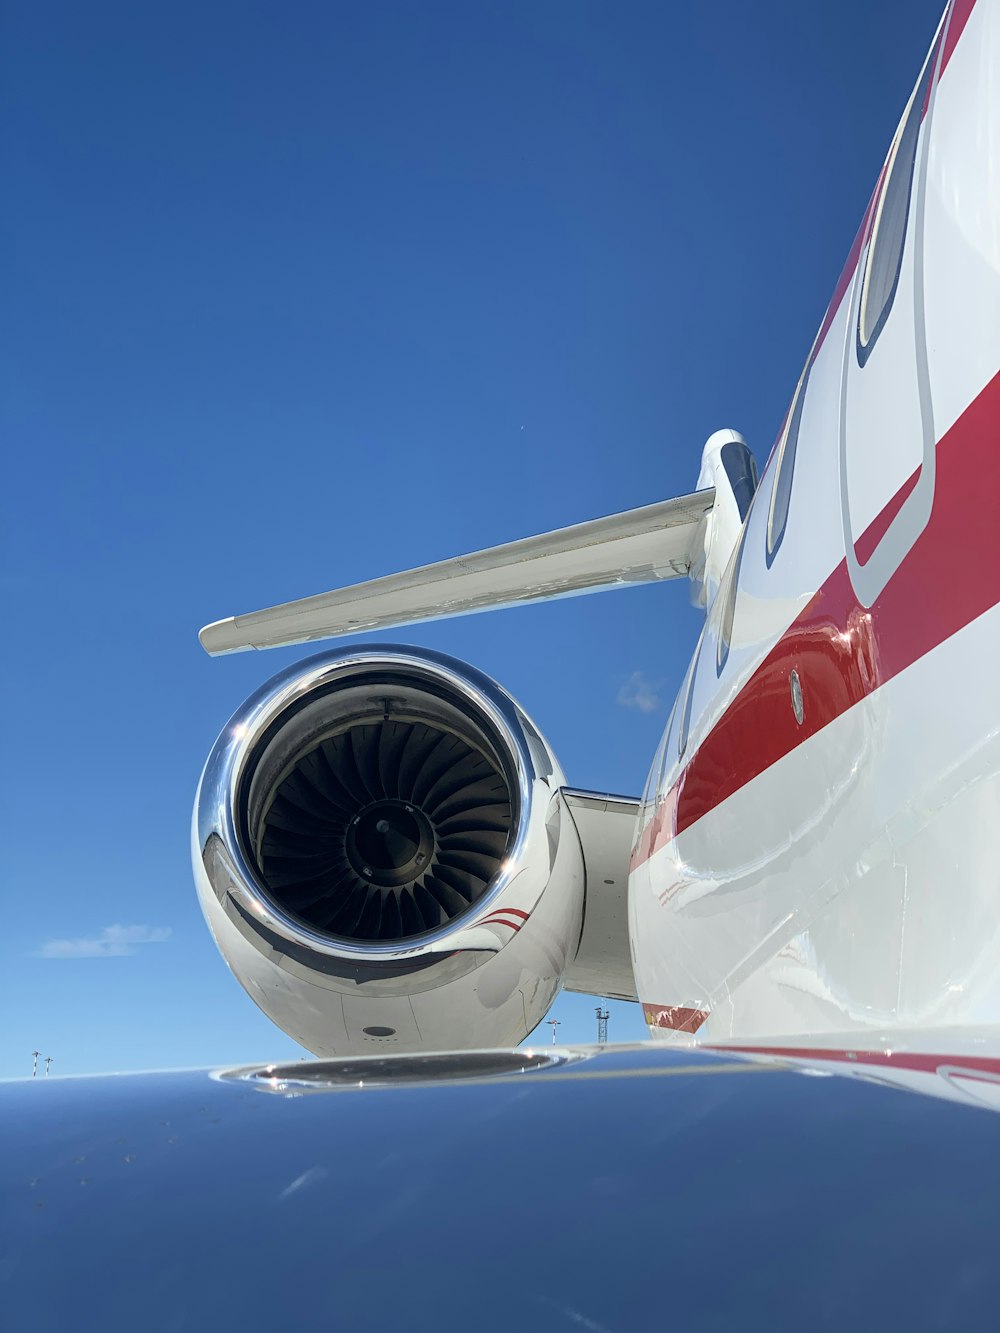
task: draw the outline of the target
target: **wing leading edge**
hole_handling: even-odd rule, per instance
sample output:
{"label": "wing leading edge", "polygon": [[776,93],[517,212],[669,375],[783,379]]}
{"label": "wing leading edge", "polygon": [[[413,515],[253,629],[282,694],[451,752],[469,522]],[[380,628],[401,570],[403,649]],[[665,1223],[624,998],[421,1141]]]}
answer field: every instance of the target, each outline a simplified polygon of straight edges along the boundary
{"label": "wing leading edge", "polygon": [[709,489],[414,569],[212,623],[200,630],[200,644],[212,655],[296,644],[552,599],[688,576],[696,540],[715,499],[715,490]]}

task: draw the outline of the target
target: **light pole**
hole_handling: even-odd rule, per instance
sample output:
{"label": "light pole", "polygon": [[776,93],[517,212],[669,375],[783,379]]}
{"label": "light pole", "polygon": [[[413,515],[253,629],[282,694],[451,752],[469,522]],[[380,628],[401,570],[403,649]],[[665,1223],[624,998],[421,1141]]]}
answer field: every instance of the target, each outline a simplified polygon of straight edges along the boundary
{"label": "light pole", "polygon": [[552,1030],[552,1044],[556,1045],[556,1030],[561,1021],[556,1019],[547,1020]]}
{"label": "light pole", "polygon": [[49,1068],[54,1058],[48,1055],[45,1059],[45,1076],[48,1077],[49,1073]]}
{"label": "light pole", "polygon": [[37,1049],[32,1052],[33,1060],[33,1066],[32,1077],[35,1078],[37,1071],[37,1061],[40,1053]]}
{"label": "light pole", "polygon": [[598,1023],[598,1044],[606,1044],[607,1040],[609,1012],[606,1008],[602,1010],[601,1006],[598,1006],[595,1011]]}

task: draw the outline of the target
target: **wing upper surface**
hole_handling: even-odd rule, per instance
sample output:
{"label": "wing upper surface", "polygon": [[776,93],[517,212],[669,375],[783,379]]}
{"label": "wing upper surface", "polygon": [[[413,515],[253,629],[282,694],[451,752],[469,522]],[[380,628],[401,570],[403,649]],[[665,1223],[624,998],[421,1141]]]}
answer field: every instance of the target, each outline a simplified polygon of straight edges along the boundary
{"label": "wing upper surface", "polygon": [[687,576],[693,543],[703,519],[713,506],[715,491],[709,489],[443,561],[216,622],[203,628],[198,638],[209,655],[295,644],[551,599]]}

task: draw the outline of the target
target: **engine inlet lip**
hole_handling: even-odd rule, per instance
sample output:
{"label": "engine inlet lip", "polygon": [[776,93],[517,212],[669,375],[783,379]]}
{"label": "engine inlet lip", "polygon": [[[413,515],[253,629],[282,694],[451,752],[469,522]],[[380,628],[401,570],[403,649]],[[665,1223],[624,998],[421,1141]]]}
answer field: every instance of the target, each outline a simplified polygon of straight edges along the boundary
{"label": "engine inlet lip", "polygon": [[[533,790],[541,781],[517,705],[496,682],[472,666],[431,650],[411,650],[398,644],[335,649],[305,660],[276,675],[247,700],[232,717],[208,757],[196,800],[193,833],[195,857],[208,869],[206,850],[215,837],[226,847],[227,874],[209,874],[210,888],[231,919],[259,923],[261,930],[303,949],[338,959],[373,964],[440,954],[450,949],[456,931],[475,925],[486,915],[523,867]],[[499,874],[466,915],[412,939],[358,942],[321,933],[279,907],[263,884],[247,846],[239,812],[241,798],[265,737],[275,726],[323,692],[334,691],[380,671],[394,673],[449,700],[485,730],[509,779],[512,810],[512,835]]]}

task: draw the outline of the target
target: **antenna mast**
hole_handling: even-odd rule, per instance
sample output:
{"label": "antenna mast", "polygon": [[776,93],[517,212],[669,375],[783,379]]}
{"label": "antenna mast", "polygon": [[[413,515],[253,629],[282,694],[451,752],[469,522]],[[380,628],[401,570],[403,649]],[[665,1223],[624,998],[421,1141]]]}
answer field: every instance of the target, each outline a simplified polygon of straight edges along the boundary
{"label": "antenna mast", "polygon": [[609,1012],[605,1007],[602,1011],[602,1006],[597,1006],[595,1012],[597,1017],[598,1029],[598,1044],[607,1044],[608,1036],[608,1028]]}

